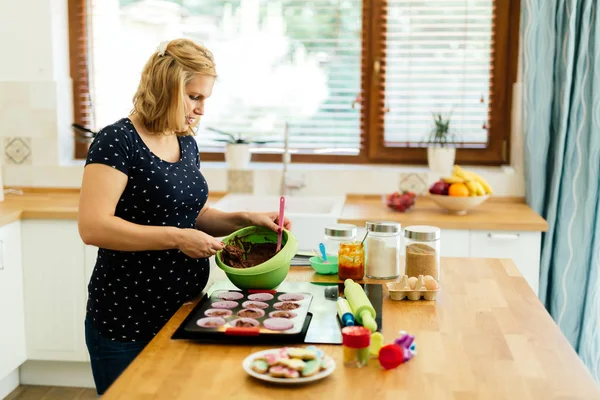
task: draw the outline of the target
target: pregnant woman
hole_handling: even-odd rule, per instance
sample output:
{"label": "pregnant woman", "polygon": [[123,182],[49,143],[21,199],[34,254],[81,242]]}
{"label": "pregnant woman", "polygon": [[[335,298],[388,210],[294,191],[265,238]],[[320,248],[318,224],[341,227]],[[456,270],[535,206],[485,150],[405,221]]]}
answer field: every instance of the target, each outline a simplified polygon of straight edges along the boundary
{"label": "pregnant woman", "polygon": [[[209,259],[224,245],[214,237],[224,236],[244,227],[254,225],[278,230],[278,213],[226,213],[207,207],[208,186],[200,170],[199,150],[192,132],[203,114],[205,101],[210,97],[217,74],[212,54],[205,48],[187,39],[179,39],[162,43],[144,67],[129,117],[123,118],[104,128],[97,134],[89,150],[83,177],[80,199],[79,231],[84,243],[99,247],[97,260],[88,288],[89,297],[85,322],[86,342],[91,359],[92,370],[98,395],[103,393],[157,333],[184,301],[200,294],[209,278]],[[290,222],[286,220],[283,227],[290,229]]]}

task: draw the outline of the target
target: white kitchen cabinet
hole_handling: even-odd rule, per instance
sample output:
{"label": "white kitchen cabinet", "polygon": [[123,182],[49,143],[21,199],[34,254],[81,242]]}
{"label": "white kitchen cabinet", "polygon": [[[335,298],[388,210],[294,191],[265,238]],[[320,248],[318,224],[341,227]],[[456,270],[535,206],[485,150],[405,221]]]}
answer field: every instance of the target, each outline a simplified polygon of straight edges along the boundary
{"label": "white kitchen cabinet", "polygon": [[20,366],[26,359],[25,313],[24,308],[23,279],[21,241],[21,228],[20,221],[16,221],[0,228],[0,316],[1,320],[0,337],[0,380]]}
{"label": "white kitchen cabinet", "polygon": [[474,230],[470,232],[470,257],[505,258],[512,259],[515,264],[531,287],[536,295],[538,294],[541,247],[541,232],[497,231],[476,231]]}
{"label": "white kitchen cabinet", "polygon": [[469,257],[470,251],[469,230],[458,230],[442,229],[440,235],[440,255],[443,257]]}
{"label": "white kitchen cabinet", "polygon": [[86,294],[86,275],[84,245],[78,233],[77,221],[69,220],[27,220],[22,222],[22,235],[27,345],[28,359],[37,360],[72,361],[88,361],[88,356],[84,336],[84,325]]}

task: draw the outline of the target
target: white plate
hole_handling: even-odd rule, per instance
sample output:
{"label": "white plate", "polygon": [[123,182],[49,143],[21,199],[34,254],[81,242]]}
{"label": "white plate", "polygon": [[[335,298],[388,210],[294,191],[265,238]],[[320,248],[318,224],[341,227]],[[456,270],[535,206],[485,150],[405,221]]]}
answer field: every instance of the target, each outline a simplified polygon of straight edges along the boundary
{"label": "white plate", "polygon": [[245,358],[242,365],[245,372],[251,376],[261,380],[274,383],[293,384],[298,384],[311,382],[323,379],[333,373],[336,367],[336,362],[330,357],[324,354],[324,357],[328,360],[329,366],[327,369],[321,371],[314,375],[309,377],[289,378],[283,378],[273,377],[267,374],[262,374],[258,373],[250,368],[254,359],[268,353],[276,352],[280,349],[271,349],[254,353]]}

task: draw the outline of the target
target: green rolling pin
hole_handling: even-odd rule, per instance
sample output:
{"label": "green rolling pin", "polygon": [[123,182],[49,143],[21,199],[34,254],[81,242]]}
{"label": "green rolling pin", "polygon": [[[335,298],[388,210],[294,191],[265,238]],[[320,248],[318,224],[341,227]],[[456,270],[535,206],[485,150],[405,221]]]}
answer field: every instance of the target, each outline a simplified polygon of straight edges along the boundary
{"label": "green rolling pin", "polygon": [[344,291],[344,295],[348,301],[353,312],[355,318],[357,322],[374,333],[377,329],[377,324],[375,320],[376,312],[361,286],[351,279],[346,279],[344,283],[345,286]]}

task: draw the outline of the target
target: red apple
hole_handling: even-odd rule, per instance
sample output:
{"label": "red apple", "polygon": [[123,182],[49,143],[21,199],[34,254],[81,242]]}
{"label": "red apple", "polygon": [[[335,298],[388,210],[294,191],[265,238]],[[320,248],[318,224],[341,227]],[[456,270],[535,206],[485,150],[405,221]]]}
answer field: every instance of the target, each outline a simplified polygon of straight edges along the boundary
{"label": "red apple", "polygon": [[440,181],[436,182],[430,187],[429,191],[431,194],[442,195],[448,195],[449,184],[445,182],[440,180]]}

